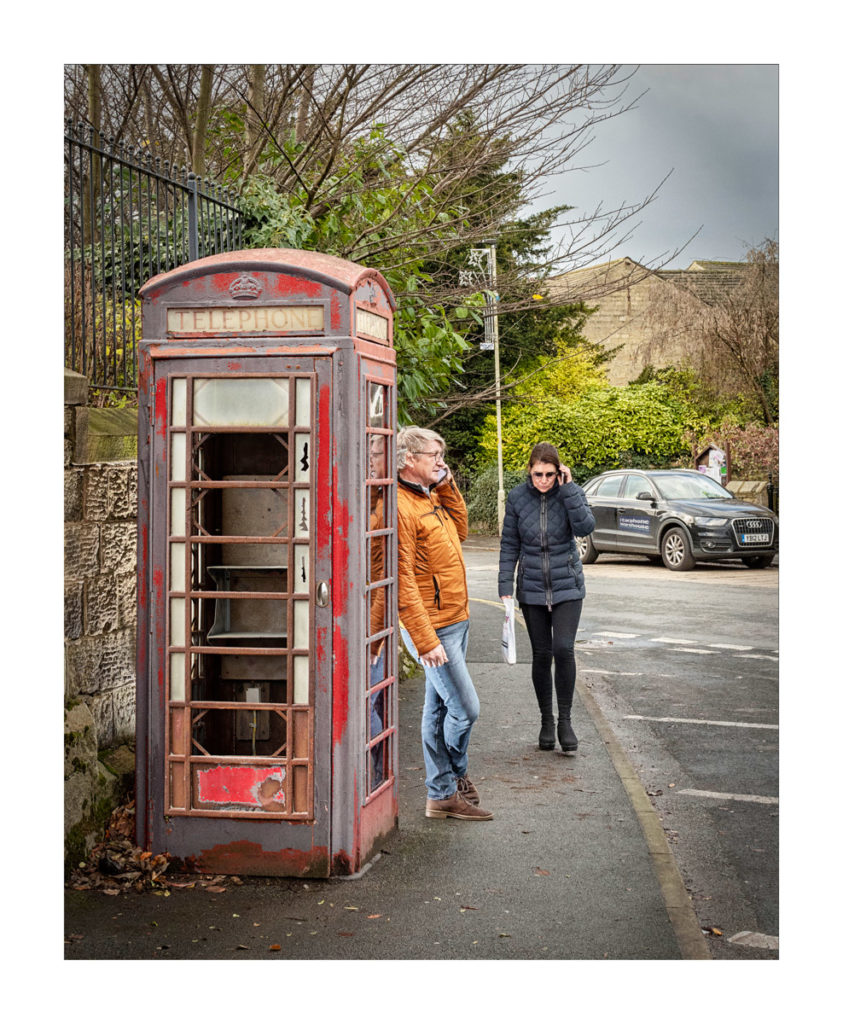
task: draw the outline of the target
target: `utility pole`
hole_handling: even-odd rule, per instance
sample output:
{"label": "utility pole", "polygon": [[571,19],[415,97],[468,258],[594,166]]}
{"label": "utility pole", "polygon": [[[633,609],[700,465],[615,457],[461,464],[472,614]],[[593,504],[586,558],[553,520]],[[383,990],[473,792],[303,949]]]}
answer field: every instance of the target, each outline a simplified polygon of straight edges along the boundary
{"label": "utility pole", "polygon": [[486,248],[470,249],[469,265],[472,269],[468,271],[460,271],[460,285],[467,285],[483,291],[485,300],[484,317],[484,340],[480,345],[481,350],[493,350],[494,356],[497,440],[498,484],[497,508],[498,516],[498,533],[501,535],[505,510],[505,495],[503,479],[501,399],[500,384],[500,361],[499,348],[497,274],[496,253],[496,239],[483,240]]}

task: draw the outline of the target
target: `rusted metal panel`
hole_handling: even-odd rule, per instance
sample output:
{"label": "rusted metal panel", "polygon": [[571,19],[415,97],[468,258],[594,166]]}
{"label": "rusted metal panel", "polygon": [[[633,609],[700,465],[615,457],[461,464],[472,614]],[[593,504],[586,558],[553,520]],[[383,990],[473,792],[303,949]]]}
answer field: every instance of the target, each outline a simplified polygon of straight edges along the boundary
{"label": "rusted metal panel", "polygon": [[286,802],[285,790],[286,770],[285,766],[258,767],[247,765],[226,764],[205,768],[199,768],[196,772],[198,787],[198,801],[202,804],[212,804],[221,810],[258,808],[264,810],[284,810]]}

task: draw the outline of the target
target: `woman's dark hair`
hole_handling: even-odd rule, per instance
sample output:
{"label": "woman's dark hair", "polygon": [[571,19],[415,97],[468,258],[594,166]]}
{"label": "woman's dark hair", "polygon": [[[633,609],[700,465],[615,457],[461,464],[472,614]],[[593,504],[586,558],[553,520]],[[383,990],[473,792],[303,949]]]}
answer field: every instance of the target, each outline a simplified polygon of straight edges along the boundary
{"label": "woman's dark hair", "polygon": [[559,472],[560,468],[560,460],[556,447],[547,442],[540,442],[534,446],[531,452],[528,465],[528,472],[537,462],[543,462],[553,464]]}

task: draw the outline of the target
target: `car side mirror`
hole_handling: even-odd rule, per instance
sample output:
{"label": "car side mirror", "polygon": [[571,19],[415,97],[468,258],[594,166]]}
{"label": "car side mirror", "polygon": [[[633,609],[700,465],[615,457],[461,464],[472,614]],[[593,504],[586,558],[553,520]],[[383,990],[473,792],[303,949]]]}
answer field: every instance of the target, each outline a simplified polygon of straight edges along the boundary
{"label": "car side mirror", "polygon": [[651,492],[647,491],[642,491],[637,494],[636,500],[656,502],[654,496]]}

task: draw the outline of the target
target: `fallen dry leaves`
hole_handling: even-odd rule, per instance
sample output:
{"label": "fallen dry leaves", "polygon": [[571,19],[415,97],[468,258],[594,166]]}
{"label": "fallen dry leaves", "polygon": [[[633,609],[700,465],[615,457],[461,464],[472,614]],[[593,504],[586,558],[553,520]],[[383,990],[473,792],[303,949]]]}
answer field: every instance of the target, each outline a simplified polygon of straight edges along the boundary
{"label": "fallen dry leaves", "polygon": [[212,893],[222,893],[226,891],[224,883],[243,884],[237,876],[217,875],[213,877],[181,875],[177,878],[163,878],[170,866],[169,854],[153,854],[134,845],[135,827],[135,803],[131,801],[113,811],[103,841],[94,847],[84,863],[75,868],[70,875],[69,884],[75,890],[96,890],[108,895],[117,895],[128,892],[156,891],[168,895],[168,890],[202,888]]}
{"label": "fallen dry leaves", "polygon": [[135,823],[135,807],[133,801],[113,811],[103,840],[93,848],[86,861],[72,872],[69,884],[76,890],[99,890],[112,896],[131,891],[141,892],[154,888],[162,888],[163,884],[160,880],[169,867],[169,857],[165,854],[153,854],[134,845]]}

